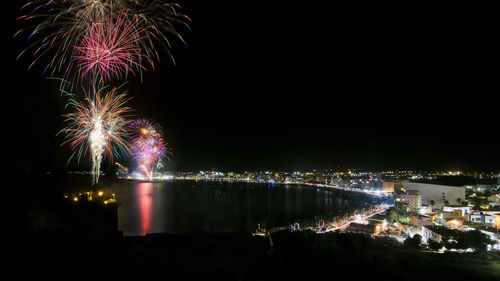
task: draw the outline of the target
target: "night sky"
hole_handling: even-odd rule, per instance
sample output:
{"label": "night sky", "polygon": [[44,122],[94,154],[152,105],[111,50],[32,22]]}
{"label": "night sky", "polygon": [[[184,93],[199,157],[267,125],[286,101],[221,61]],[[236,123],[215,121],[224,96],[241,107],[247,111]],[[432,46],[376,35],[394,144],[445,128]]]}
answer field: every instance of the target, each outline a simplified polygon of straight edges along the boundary
{"label": "night sky", "polygon": [[[451,169],[496,171],[500,169],[499,123],[498,82],[498,34],[493,15],[471,7],[422,5],[389,6],[353,4],[349,6],[323,6],[325,1],[273,2],[223,1],[180,1],[184,12],[193,19],[192,32],[180,29],[189,47],[176,42],[173,51],[177,65],[173,66],[164,52],[156,71],[145,71],[143,82],[133,76],[128,86],[136,116],[155,120],[162,125],[174,157],[168,165],[170,170],[185,171],[216,168],[237,171],[262,169],[291,170],[331,168],[392,169]],[[26,72],[31,60],[14,61],[26,41],[10,39],[17,29],[15,19],[19,14],[18,3],[3,12],[7,17],[6,44],[9,48],[4,52],[3,99],[4,123],[8,126],[3,134],[11,168],[40,170],[87,169],[89,161],[65,163],[71,154],[68,148],[59,146],[63,139],[54,135],[63,127],[64,100],[58,96],[58,83],[42,78],[41,67]]]}

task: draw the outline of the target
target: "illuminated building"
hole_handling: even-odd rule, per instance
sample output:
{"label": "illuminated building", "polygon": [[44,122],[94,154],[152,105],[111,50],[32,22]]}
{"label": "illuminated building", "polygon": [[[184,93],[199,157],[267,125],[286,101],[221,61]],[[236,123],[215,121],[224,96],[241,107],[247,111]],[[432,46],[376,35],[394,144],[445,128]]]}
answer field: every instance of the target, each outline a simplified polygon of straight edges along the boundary
{"label": "illuminated building", "polygon": [[469,216],[469,220],[476,223],[481,223],[491,227],[495,225],[496,221],[496,215],[492,214],[489,214],[481,212],[474,212]]}
{"label": "illuminated building", "polygon": [[414,190],[418,191],[421,195],[421,203],[427,205],[433,205],[433,209],[439,209],[448,204],[445,202],[452,203],[457,202],[457,199],[460,199],[461,201],[465,201],[465,188],[461,187],[453,186],[439,185],[433,184],[419,183],[406,181],[402,183],[405,190]]}
{"label": "illuminated building", "polygon": [[351,232],[355,232],[376,235],[386,230],[387,228],[387,223],[384,221],[380,220],[370,219],[367,224],[359,223],[350,223],[346,230],[346,231]]}
{"label": "illuminated building", "polygon": [[414,190],[407,190],[405,194],[398,194],[396,197],[396,204],[405,207],[409,211],[413,211],[418,210],[421,204],[421,195],[418,191]]}
{"label": "illuminated building", "polygon": [[465,206],[467,207],[455,207],[445,206],[447,207],[443,207],[442,211],[445,212],[455,212],[460,211],[460,217],[464,217],[469,214],[471,213],[471,207]]}
{"label": "illuminated building", "polygon": [[382,192],[387,193],[393,193],[394,191],[395,183],[393,182],[385,182],[385,180],[382,184]]}
{"label": "illuminated building", "polygon": [[434,211],[432,211],[432,207],[428,205],[421,205],[418,209],[418,213],[422,215],[429,214],[430,214]]}
{"label": "illuminated building", "polygon": [[458,227],[463,225],[463,220],[452,219],[454,220],[450,220],[446,221],[446,225],[450,227]]}
{"label": "illuminated building", "polygon": [[354,223],[350,223],[348,227],[347,226],[346,231],[351,232],[361,233],[370,234],[376,234],[378,233],[377,230],[380,232],[380,231],[375,224],[368,224]]}

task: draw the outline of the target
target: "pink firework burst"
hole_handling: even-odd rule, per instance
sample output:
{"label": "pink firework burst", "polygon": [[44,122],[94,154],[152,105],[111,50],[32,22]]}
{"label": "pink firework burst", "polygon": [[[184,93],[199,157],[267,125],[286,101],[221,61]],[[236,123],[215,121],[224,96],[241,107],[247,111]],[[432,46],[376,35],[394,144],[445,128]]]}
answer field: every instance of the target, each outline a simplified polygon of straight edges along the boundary
{"label": "pink firework burst", "polygon": [[118,16],[113,16],[111,12],[100,22],[94,22],[88,23],[87,31],[80,41],[75,47],[76,54],[73,59],[77,62],[78,67],[84,76],[91,75],[93,79],[101,79],[104,81],[109,81],[114,77],[120,79],[129,72],[135,74],[136,70],[140,71],[146,69],[143,65],[144,60],[148,60],[153,67],[153,62],[148,56],[144,54],[139,42],[145,38],[149,27],[140,27],[142,19],[138,18],[130,20],[124,12],[119,12]]}
{"label": "pink firework burst", "polygon": [[164,157],[166,156],[166,146],[158,126],[145,119],[140,119],[130,122],[128,131],[131,141],[131,149],[133,154],[136,159],[138,165],[148,178],[150,181],[152,174],[151,167]]}

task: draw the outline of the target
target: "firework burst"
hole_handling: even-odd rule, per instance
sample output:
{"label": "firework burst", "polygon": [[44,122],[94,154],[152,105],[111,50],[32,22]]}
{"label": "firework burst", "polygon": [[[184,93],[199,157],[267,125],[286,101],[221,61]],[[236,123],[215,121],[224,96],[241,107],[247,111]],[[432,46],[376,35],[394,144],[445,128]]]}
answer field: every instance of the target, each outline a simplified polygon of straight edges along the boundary
{"label": "firework burst", "polygon": [[159,126],[154,124],[148,120],[144,119],[140,119],[130,122],[128,129],[131,142],[131,150],[137,162],[139,167],[150,181],[152,177],[152,166],[156,165],[160,160],[166,156],[166,146]]}
{"label": "firework burst", "polygon": [[[75,81],[82,78],[81,71],[87,73],[93,69],[97,74],[109,79],[114,70],[118,73],[114,76],[121,77],[126,72],[135,68],[137,72],[147,68],[141,63],[148,62],[153,69],[155,61],[159,61],[159,55],[154,45],[163,46],[174,63],[169,38],[176,38],[185,43],[175,27],[181,25],[190,30],[188,17],[177,12],[180,6],[162,1],[112,0],[82,0],[42,1],[30,1],[20,8],[25,14],[19,17],[17,21],[23,21],[28,26],[17,31],[13,37],[25,36],[30,44],[19,54],[18,58],[31,54],[33,60],[27,69],[31,69],[42,57],[49,58],[42,73],[49,71],[51,77],[61,73],[64,80]],[[126,29],[125,32],[116,30],[121,28]],[[134,45],[130,39],[135,39]],[[83,60],[84,55],[89,58]]]}
{"label": "firework burst", "polygon": [[[121,78],[128,72],[135,74],[134,69],[140,70],[145,68],[142,63],[143,59],[147,59],[147,56],[143,54],[141,47],[136,43],[143,39],[147,30],[143,28],[138,28],[140,19],[133,21],[129,21],[125,13],[120,12],[120,16],[114,17],[110,14],[101,22],[88,24],[87,32],[82,38],[77,46],[75,46],[75,54],[74,59],[77,63],[83,77],[87,76],[90,72],[93,81],[109,81],[112,77]],[[153,61],[149,60],[152,66]]]}
{"label": "firework burst", "polygon": [[111,161],[114,155],[130,151],[128,142],[124,138],[128,122],[126,118],[130,116],[131,108],[124,106],[128,100],[125,93],[118,93],[116,87],[104,94],[105,88],[93,89],[87,96],[84,102],[79,102],[75,100],[70,100],[73,112],[65,115],[68,126],[61,131],[65,136],[67,140],[60,145],[69,144],[74,152],[70,159],[77,154],[78,160],[89,152],[91,156],[92,166],[93,183],[97,183],[100,175],[100,166],[103,159],[107,156]]}

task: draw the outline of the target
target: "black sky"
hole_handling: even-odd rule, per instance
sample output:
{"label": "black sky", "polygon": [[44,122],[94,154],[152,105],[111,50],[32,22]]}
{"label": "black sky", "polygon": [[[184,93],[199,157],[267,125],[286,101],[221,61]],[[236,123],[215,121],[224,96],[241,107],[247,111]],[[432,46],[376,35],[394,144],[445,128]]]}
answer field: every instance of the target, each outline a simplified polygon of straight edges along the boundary
{"label": "black sky", "polygon": [[[164,54],[156,70],[145,72],[143,82],[133,77],[128,85],[137,116],[156,120],[163,126],[168,141],[175,156],[169,165],[172,170],[194,170],[215,168],[228,170],[337,168],[390,169],[437,169],[500,170],[499,126],[498,79],[498,33],[493,16],[486,7],[412,4],[397,5],[361,4],[325,6],[324,1],[306,1],[295,3],[284,1],[223,1],[181,1],[183,11],[193,19],[192,32],[182,31],[189,47],[176,42],[173,51],[177,65],[173,66]],[[42,78],[40,69],[25,71],[31,61],[15,59],[25,42],[10,39],[16,30],[17,4],[11,4],[8,15],[5,58],[4,93],[4,122],[9,125],[3,135],[10,143],[7,149],[11,167],[17,169],[63,169],[89,166],[86,162],[65,164],[70,154],[68,149],[58,147],[63,140],[54,136],[63,126],[61,115],[65,113],[64,100],[58,97],[57,83]]]}

